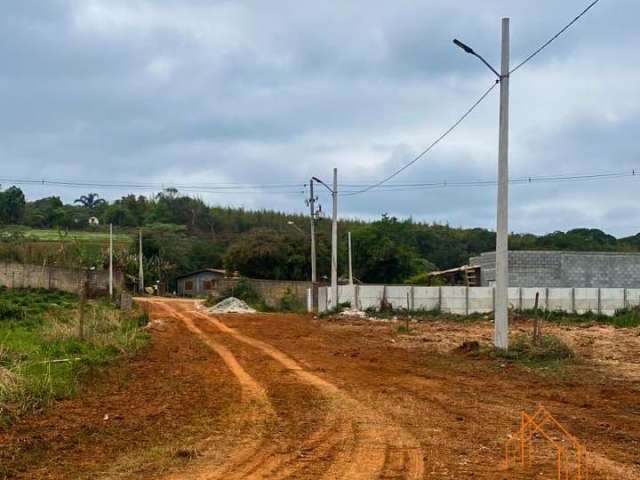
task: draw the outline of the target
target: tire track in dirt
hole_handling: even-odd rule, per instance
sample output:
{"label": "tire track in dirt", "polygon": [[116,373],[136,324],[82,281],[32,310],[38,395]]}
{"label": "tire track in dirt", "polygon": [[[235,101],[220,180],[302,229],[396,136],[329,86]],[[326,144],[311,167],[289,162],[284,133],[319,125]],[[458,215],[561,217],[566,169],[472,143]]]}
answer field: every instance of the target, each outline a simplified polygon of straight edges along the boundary
{"label": "tire track in dirt", "polygon": [[[209,322],[219,330],[252,347],[261,351],[279,363],[305,383],[318,389],[327,400],[331,412],[329,422],[337,424],[339,433],[319,441],[323,451],[328,451],[340,445],[332,464],[322,477],[328,479],[348,479],[397,478],[420,479],[424,477],[424,467],[422,451],[418,442],[405,431],[396,425],[390,424],[376,412],[366,407],[331,383],[306,370],[290,357],[269,344],[243,334],[229,327],[219,319],[196,310],[186,312]],[[328,434],[324,430],[320,436]],[[320,451],[315,451],[316,457]]]}
{"label": "tire track in dirt", "polygon": [[[241,445],[232,456],[226,457],[224,465],[220,467],[220,460],[201,465],[187,474],[176,474],[164,478],[170,480],[256,479],[271,479],[275,480],[289,478],[318,478],[319,474],[309,477],[310,466],[315,466],[315,460],[331,458],[336,455],[345,440],[354,437],[350,427],[337,419],[330,413],[310,436],[301,443],[292,441],[284,453],[268,438],[269,427],[276,427],[280,420],[267,394],[266,389],[243,368],[237,358],[226,346],[215,340],[195,323],[189,312],[184,310],[185,305],[193,306],[185,302],[178,303],[178,309],[163,301],[151,301],[151,304],[160,309],[166,314],[181,321],[210,348],[220,356],[241,385],[245,404],[242,410],[242,417],[245,426],[259,425],[258,432],[254,432],[250,441]],[[244,431],[243,426],[238,426],[237,431]]]}
{"label": "tire track in dirt", "polygon": [[141,302],[160,309],[168,316],[178,319],[208,347],[218,354],[239,383],[242,391],[242,422],[234,427],[237,432],[250,430],[252,434],[248,442],[244,441],[234,449],[234,453],[225,459],[224,465],[204,465],[191,472],[169,475],[164,480],[200,480],[254,478],[270,478],[271,471],[280,466],[287,459],[278,456],[273,446],[265,439],[269,424],[277,422],[277,417],[264,387],[260,384],[242,367],[233,353],[225,346],[207,336],[193,321],[193,319],[173,308],[165,302],[149,300],[145,300]]}

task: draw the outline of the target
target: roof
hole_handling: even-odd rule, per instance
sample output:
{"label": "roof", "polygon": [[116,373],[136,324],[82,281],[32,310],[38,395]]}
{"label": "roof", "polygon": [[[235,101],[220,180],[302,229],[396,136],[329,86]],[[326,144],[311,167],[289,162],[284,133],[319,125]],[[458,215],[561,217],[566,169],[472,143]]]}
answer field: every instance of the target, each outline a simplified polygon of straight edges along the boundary
{"label": "roof", "polygon": [[478,269],[481,267],[479,266],[473,266],[465,265],[460,267],[459,267],[441,271],[435,271],[428,273],[428,276],[436,276],[453,273],[461,272],[465,272],[465,271]]}
{"label": "roof", "polygon": [[188,277],[196,275],[203,273],[215,273],[220,274],[226,276],[226,270],[222,269],[208,268],[207,268],[195,271],[185,274],[177,276],[176,279],[179,279]]}

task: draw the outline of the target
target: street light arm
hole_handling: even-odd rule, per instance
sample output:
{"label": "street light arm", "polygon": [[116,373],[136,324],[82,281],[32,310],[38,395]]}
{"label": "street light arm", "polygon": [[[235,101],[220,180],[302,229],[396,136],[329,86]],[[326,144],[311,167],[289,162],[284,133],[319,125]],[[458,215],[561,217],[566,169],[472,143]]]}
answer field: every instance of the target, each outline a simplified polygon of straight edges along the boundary
{"label": "street light arm", "polygon": [[329,190],[329,192],[333,193],[333,189],[331,188],[324,182],[320,179],[316,177],[312,177],[312,181],[313,180],[319,183]]}
{"label": "street light arm", "polygon": [[473,50],[473,49],[457,39],[454,39],[453,42],[454,44],[465,51],[465,52],[474,56],[481,60],[500,80],[502,77],[497,71],[497,70],[490,65],[484,58]]}

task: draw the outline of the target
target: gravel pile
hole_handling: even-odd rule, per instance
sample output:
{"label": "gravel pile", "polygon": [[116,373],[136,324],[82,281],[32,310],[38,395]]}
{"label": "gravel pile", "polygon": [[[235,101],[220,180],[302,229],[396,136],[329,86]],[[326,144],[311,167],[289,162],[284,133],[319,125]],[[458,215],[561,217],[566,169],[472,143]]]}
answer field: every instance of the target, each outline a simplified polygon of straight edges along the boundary
{"label": "gravel pile", "polygon": [[211,313],[256,313],[256,310],[252,308],[245,302],[237,298],[233,297],[228,297],[207,310]]}

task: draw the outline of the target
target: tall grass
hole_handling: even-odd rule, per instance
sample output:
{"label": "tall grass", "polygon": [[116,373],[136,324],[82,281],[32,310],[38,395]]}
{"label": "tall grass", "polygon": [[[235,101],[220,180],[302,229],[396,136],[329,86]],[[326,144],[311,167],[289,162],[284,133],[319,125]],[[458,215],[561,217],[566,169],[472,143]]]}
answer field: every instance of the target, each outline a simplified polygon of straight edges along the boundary
{"label": "tall grass", "polygon": [[27,412],[44,407],[53,400],[67,397],[76,393],[81,385],[97,370],[120,357],[129,355],[144,346],[148,336],[139,328],[145,317],[138,311],[124,312],[117,310],[107,303],[90,302],[85,310],[83,338],[79,337],[78,299],[70,295],[39,291],[0,291],[0,306],[4,306],[6,311],[12,310],[7,305],[21,305],[19,312],[14,318],[0,317],[0,426]]}

